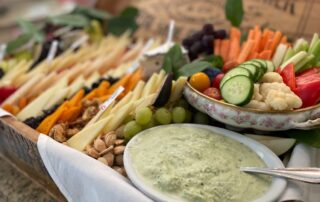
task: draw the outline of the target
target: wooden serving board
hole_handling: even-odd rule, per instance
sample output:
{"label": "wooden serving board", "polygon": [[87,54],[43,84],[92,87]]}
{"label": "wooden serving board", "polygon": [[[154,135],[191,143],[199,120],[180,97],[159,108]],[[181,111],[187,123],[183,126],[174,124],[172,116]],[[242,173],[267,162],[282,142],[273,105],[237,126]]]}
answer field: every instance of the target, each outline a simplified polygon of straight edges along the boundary
{"label": "wooden serving board", "polygon": [[9,116],[0,118],[0,153],[1,157],[5,159],[20,171],[32,180],[40,185],[45,188],[48,193],[58,201],[66,201],[64,197],[54,183],[47,171],[42,161],[39,153],[37,147],[37,142],[39,133],[34,130],[28,126],[14,118]]}

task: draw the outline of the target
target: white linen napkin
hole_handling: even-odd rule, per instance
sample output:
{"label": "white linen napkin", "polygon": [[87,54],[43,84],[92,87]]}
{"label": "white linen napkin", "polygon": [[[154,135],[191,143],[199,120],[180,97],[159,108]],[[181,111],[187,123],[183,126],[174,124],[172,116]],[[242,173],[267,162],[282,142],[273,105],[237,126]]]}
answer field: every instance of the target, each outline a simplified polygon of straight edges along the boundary
{"label": "white linen napkin", "polygon": [[[279,201],[283,202],[286,201],[301,201],[310,202],[314,201],[315,202],[319,200],[319,198],[310,197],[311,192],[310,191],[310,186],[318,186],[316,185],[312,185],[305,183],[294,181],[289,180],[288,183],[287,188],[279,199]],[[296,145],[291,155],[291,157],[286,167],[310,167],[315,166],[317,165],[312,165],[313,158],[315,158],[314,152],[312,148],[309,146],[300,143]]]}
{"label": "white linen napkin", "polygon": [[1,108],[0,109],[0,117],[9,116],[14,116],[12,114],[8,112]]}
{"label": "white linen napkin", "polygon": [[50,175],[67,200],[73,202],[101,202],[137,202],[152,201],[131,185],[129,181],[118,173],[102,163],[82,153],[57,142],[45,135],[40,134],[37,144],[40,155]]}

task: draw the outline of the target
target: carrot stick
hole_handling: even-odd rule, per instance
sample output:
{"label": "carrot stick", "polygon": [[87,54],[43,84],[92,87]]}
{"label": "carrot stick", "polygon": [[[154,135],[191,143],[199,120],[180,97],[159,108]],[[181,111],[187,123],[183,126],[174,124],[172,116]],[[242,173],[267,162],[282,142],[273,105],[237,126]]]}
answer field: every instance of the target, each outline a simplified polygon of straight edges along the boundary
{"label": "carrot stick", "polygon": [[242,50],[237,59],[237,62],[240,64],[244,62],[248,57],[254,45],[254,40],[248,40],[245,44]]}
{"label": "carrot stick", "polygon": [[230,40],[234,39],[238,39],[240,42],[241,34],[241,33],[239,29],[235,27],[232,27],[230,31]]}
{"label": "carrot stick", "polygon": [[58,122],[59,121],[60,121],[64,123],[67,122],[71,122],[77,119],[81,112],[82,108],[82,107],[80,104],[79,106],[75,106],[71,107],[67,110],[64,110],[59,118]]}
{"label": "carrot stick", "polygon": [[258,57],[261,59],[270,60],[272,55],[272,51],[270,50],[265,50],[261,52]]}
{"label": "carrot stick", "polygon": [[125,86],[126,84],[129,80],[132,75],[133,74],[127,74],[120,79],[120,80],[115,83],[108,89],[107,94],[112,94],[117,88],[121,86]]}
{"label": "carrot stick", "polygon": [[230,47],[228,57],[228,61],[232,60],[236,60],[240,53],[240,39],[239,41],[236,37],[235,39],[232,39],[230,43]]}
{"label": "carrot stick", "polygon": [[37,128],[36,130],[41,133],[45,134],[49,134],[49,133],[51,129],[56,123],[60,117],[63,113],[63,112],[67,110],[67,102],[65,102],[52,114],[45,118]]}
{"label": "carrot stick", "polygon": [[248,40],[256,38],[255,37],[255,33],[253,29],[252,28],[249,32],[248,37],[247,36]]}
{"label": "carrot stick", "polygon": [[258,52],[251,52],[251,53],[248,58],[250,60],[251,59],[258,58],[259,54]]}
{"label": "carrot stick", "polygon": [[269,39],[265,45],[264,49],[262,50],[270,50],[272,45],[273,41],[272,39]]}
{"label": "carrot stick", "polygon": [[279,31],[277,31],[274,36],[273,39],[273,41],[271,45],[270,50],[272,51],[271,54],[272,55],[275,51],[276,48],[280,42],[282,35],[283,34]]}
{"label": "carrot stick", "polygon": [[269,39],[272,34],[272,31],[268,29],[265,29],[262,34],[262,38],[260,43],[259,52],[263,51],[265,46]]}
{"label": "carrot stick", "polygon": [[111,95],[109,94],[102,96],[98,98],[102,103],[106,101]]}
{"label": "carrot stick", "polygon": [[107,81],[102,81],[99,86],[97,90],[97,94],[99,97],[105,95],[107,93],[109,86],[110,88],[110,83]]}
{"label": "carrot stick", "polygon": [[214,42],[214,54],[216,55],[220,55],[220,49],[221,43],[221,39],[215,39]]}
{"label": "carrot stick", "polygon": [[287,36],[283,36],[281,39],[280,43],[285,43],[283,44],[287,43]]}
{"label": "carrot stick", "polygon": [[262,38],[262,34],[260,30],[261,29],[257,30],[256,35],[255,33],[255,37],[254,41],[255,39],[255,44],[253,50],[252,49],[252,54],[255,52],[259,52],[259,50]]}
{"label": "carrot stick", "polygon": [[142,68],[139,68],[139,69],[135,71],[127,84],[126,83],[124,94],[126,94],[132,90],[141,79],[142,75]]}
{"label": "carrot stick", "polygon": [[28,101],[26,97],[21,97],[23,98],[20,98],[18,106],[19,106],[20,110],[24,108],[28,103]]}
{"label": "carrot stick", "polygon": [[71,98],[69,102],[71,106],[75,106],[81,104],[81,100],[83,99],[85,93],[83,89],[80,90]]}
{"label": "carrot stick", "polygon": [[228,54],[230,46],[230,40],[228,39],[224,39],[223,41],[222,39],[221,47],[220,51],[222,52],[220,53],[222,58],[223,58],[224,62],[227,62],[228,58]]}

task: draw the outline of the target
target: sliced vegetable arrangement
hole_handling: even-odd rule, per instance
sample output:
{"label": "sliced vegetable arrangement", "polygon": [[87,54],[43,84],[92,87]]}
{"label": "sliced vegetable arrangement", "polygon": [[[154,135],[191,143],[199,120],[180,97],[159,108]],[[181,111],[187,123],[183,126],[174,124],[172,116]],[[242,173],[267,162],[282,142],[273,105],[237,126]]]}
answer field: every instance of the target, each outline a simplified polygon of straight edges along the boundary
{"label": "sliced vegetable arrangement", "polygon": [[[319,101],[318,78],[319,74],[316,66],[320,62],[319,51],[320,44],[318,34],[314,34],[313,38],[309,44],[306,40],[302,39],[297,40],[293,46],[287,41],[287,37],[278,31],[274,32],[268,29],[261,30],[258,25],[254,28],[249,30],[247,38],[242,44],[240,43],[241,33],[238,28],[231,28],[229,38],[226,33],[225,39],[214,39],[213,53],[217,56],[221,56],[224,63],[222,68],[208,64],[206,70],[198,69],[204,73],[194,73],[189,80],[190,85],[199,91],[212,98],[247,108],[252,108],[264,111],[275,110],[279,111],[286,110],[291,110],[316,105]],[[199,60],[196,64],[201,65]],[[307,71],[313,67],[313,70]],[[210,85],[208,79],[212,82]]]}

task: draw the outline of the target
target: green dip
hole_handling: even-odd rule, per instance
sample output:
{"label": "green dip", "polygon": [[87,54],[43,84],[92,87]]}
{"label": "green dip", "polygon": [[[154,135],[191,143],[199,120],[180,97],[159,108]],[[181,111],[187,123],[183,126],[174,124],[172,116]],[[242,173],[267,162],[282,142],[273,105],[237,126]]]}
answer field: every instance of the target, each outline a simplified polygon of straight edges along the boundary
{"label": "green dip", "polygon": [[146,183],[165,194],[172,197],[177,197],[183,201],[200,201],[223,202],[223,201],[246,202],[253,200],[264,194],[270,185],[270,178],[249,174],[239,171],[239,167],[246,167],[250,166],[259,167],[265,167],[264,163],[257,154],[243,144],[225,136],[216,134],[208,130],[189,126],[168,125],[160,128],[146,131],[128,148],[132,161],[132,165],[138,175]]}

